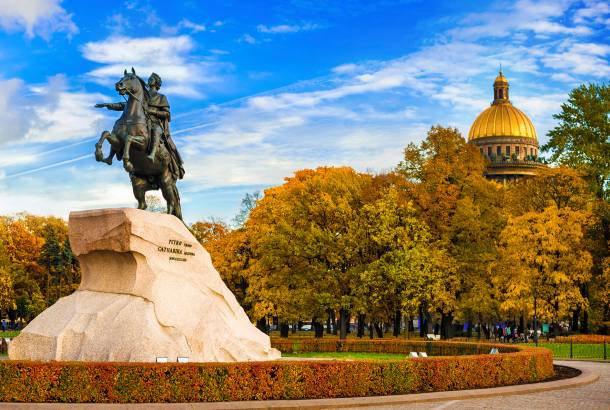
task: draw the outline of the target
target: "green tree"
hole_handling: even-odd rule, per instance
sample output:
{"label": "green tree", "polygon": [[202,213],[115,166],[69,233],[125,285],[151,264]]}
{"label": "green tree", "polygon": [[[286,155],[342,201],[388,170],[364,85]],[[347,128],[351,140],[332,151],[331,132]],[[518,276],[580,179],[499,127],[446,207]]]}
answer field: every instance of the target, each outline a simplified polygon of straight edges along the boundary
{"label": "green tree", "polygon": [[610,174],[610,85],[584,84],[570,91],[567,102],[561,105],[561,112],[553,116],[559,121],[557,126],[549,132],[549,142],[542,147],[542,151],[549,151],[551,155],[551,160],[578,170],[582,171],[591,184],[598,199],[607,197],[607,187]]}
{"label": "green tree", "polygon": [[45,241],[41,249],[40,255],[37,262],[45,269],[46,275],[45,297],[48,305],[52,303],[54,295],[51,294],[51,286],[54,279],[59,280],[61,274],[63,262],[62,259],[62,250],[55,230],[50,226],[45,229],[44,235]]}
{"label": "green tree", "polygon": [[495,241],[506,219],[502,216],[503,192],[501,185],[483,178],[485,163],[477,148],[466,142],[456,129],[435,126],[430,129],[426,138],[420,145],[411,144],[405,149],[404,160],[397,166],[397,172],[405,178],[407,195],[413,198],[422,220],[429,226],[433,245],[443,256],[442,260],[446,270],[444,275],[437,277],[438,282],[429,284],[438,290],[435,306],[431,305],[431,300],[425,300],[421,307],[420,322],[425,323],[425,315],[428,310],[441,315],[441,333],[443,337],[450,337],[451,322],[456,315],[462,314],[464,320],[477,319],[481,321],[488,318],[494,309],[490,304],[490,289],[489,266],[496,257]]}
{"label": "green tree", "polygon": [[[360,275],[355,287],[354,309],[360,314],[359,325],[366,315],[373,323],[386,323],[393,320],[395,337],[399,335],[402,313],[412,314],[407,302],[414,297],[420,302],[423,295],[411,291],[415,283],[414,278],[427,272],[431,263],[429,248],[430,235],[426,226],[416,216],[416,212],[412,204],[402,197],[396,186],[381,187],[376,200],[365,203],[359,213],[356,232],[358,236],[359,252],[363,257]],[[360,336],[363,330],[361,326]]]}
{"label": "green tree", "polygon": [[260,191],[256,191],[252,193],[246,193],[245,197],[242,199],[239,211],[233,220],[235,226],[239,228],[244,226],[250,214],[251,210],[255,208],[257,203],[262,197]]}

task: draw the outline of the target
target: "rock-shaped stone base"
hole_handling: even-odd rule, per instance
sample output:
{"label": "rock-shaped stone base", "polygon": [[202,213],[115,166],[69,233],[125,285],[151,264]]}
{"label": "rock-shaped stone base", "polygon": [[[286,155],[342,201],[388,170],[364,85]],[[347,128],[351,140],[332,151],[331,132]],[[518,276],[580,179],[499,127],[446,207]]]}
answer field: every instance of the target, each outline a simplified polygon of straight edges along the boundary
{"label": "rock-shaped stone base", "polygon": [[107,209],[70,213],[69,233],[72,250],[81,263],[82,279],[79,289],[71,295],[60,299],[32,321],[9,346],[10,359],[41,360],[155,362],[157,357],[167,357],[169,361],[176,361],[178,357],[188,357],[190,362],[272,360],[280,357],[280,353],[271,347],[268,336],[256,329],[212,265],[210,256],[178,219],[172,216],[131,209]]}

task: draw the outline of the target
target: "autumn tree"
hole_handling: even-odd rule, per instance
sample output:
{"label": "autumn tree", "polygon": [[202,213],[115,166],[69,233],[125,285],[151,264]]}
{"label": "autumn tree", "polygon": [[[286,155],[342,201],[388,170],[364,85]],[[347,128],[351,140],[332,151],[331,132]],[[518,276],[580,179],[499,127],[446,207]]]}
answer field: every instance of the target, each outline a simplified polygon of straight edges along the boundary
{"label": "autumn tree", "polygon": [[[431,310],[441,314],[441,335],[448,338],[451,323],[456,314],[463,313],[465,321],[476,317],[479,321],[485,320],[492,309],[490,296],[489,265],[495,259],[497,236],[505,222],[502,213],[503,191],[500,185],[484,178],[485,161],[476,148],[466,142],[456,129],[435,126],[431,128],[425,140],[420,145],[410,144],[405,150],[404,159],[396,169],[407,181],[405,188],[416,204],[421,219],[429,226],[432,237],[433,246],[444,254],[444,262],[448,269],[436,285],[439,295],[444,295],[445,299],[437,298],[437,306],[432,306],[425,304],[421,306],[420,323],[426,323],[425,313]],[[421,330],[423,335],[425,324]]]}
{"label": "autumn tree", "polygon": [[541,212],[549,206],[554,206],[558,209],[569,207],[573,209],[586,210],[592,203],[594,198],[581,172],[565,166],[540,168],[535,176],[524,178],[507,186],[507,203],[506,210],[513,215],[520,215],[530,211]]}
{"label": "autumn tree", "polygon": [[493,270],[493,279],[502,311],[506,313],[523,312],[526,316],[533,317],[536,326],[537,318],[542,317],[555,323],[569,315],[574,306],[586,307],[587,301],[580,292],[580,286],[590,280],[592,257],[586,248],[585,230],[591,216],[585,212],[566,207],[561,209],[554,206],[549,206],[541,212],[528,212],[520,216],[509,218],[507,225],[502,231],[499,249],[500,257]]}
{"label": "autumn tree", "polygon": [[264,196],[252,211],[246,225],[254,252],[255,264],[252,268],[252,279],[250,288],[256,296],[253,308],[258,315],[269,314],[277,315],[283,323],[313,318],[319,334],[320,324],[329,310],[339,311],[341,336],[345,338],[348,316],[354,304],[354,286],[361,270],[363,256],[360,252],[358,238],[355,234],[358,214],[363,205],[363,189],[371,183],[371,175],[357,173],[350,168],[322,168],[298,171],[281,186],[267,189]]}
{"label": "autumn tree", "polygon": [[210,221],[200,221],[193,223],[190,227],[190,231],[200,244],[201,243],[207,250],[206,244],[208,244],[220,240],[229,234],[230,230],[229,226],[221,220],[212,220]]}
{"label": "autumn tree", "polygon": [[[590,190],[590,186],[583,177],[583,173],[565,166],[541,168],[535,176],[523,179],[508,186],[506,212],[514,216],[519,216],[529,212],[543,212],[547,207],[552,206],[558,209],[569,208],[586,212],[590,212],[595,209],[596,198]],[[599,254],[603,255],[606,250],[606,244],[600,230],[601,221],[594,211],[586,229],[585,236],[586,247],[593,256]],[[582,332],[587,332],[588,328],[589,314],[587,309],[581,310],[582,304],[573,305],[572,330],[577,332],[579,320]],[[580,289],[582,296],[590,302],[590,281],[581,284]],[[596,276],[602,275],[602,271],[598,269]]]}
{"label": "autumn tree", "polygon": [[15,296],[13,286],[13,281],[10,269],[11,264],[5,249],[3,241],[0,239],[0,318],[3,311],[6,312],[16,308],[15,301]]}

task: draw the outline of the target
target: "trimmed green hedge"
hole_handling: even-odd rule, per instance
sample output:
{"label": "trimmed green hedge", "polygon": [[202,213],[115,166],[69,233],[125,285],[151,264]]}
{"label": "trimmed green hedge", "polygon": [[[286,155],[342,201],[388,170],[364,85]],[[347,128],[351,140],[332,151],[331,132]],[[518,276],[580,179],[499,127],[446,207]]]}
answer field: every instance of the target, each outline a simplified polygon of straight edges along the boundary
{"label": "trimmed green hedge", "polygon": [[411,352],[425,352],[429,355],[437,356],[473,355],[490,353],[491,348],[498,348],[500,353],[518,352],[519,348],[514,345],[458,342],[409,340],[401,339],[376,339],[372,340],[352,339],[340,340],[336,338],[332,339],[312,339],[308,338],[302,339],[272,338],[272,346],[284,353],[315,352],[358,352],[381,353],[403,354],[407,355]]}
{"label": "trimmed green hedge", "polygon": [[[171,364],[59,362],[0,361],[0,402],[90,402],[113,403],[188,402],[354,397],[479,388],[544,380],[553,375],[552,354],[548,349],[520,347],[511,353],[436,357],[387,361],[288,361],[237,363],[207,363]],[[394,349],[401,345],[407,350],[413,346],[398,340],[375,343],[377,347]],[[343,348],[358,349],[358,340],[339,346]],[[434,342],[433,345],[447,345],[446,349],[455,349],[452,343]],[[359,347],[369,350],[373,344],[366,342]],[[488,352],[492,344],[475,348]],[[274,340],[273,345],[284,348],[285,344]],[[300,342],[301,349],[304,345],[312,347],[316,344]],[[329,346],[317,342],[317,346]]]}

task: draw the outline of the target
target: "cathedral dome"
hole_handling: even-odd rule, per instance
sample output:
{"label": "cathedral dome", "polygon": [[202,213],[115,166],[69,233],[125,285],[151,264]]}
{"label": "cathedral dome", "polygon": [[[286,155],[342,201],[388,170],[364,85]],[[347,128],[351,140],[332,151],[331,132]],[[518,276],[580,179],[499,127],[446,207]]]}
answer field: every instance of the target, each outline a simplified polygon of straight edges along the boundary
{"label": "cathedral dome", "polygon": [[537,135],[533,124],[527,115],[512,105],[508,97],[508,90],[509,86],[508,81],[501,71],[494,81],[494,100],[489,108],[480,113],[471,126],[468,136],[468,140],[471,141],[481,138],[492,137],[507,137],[530,138],[537,142]]}

